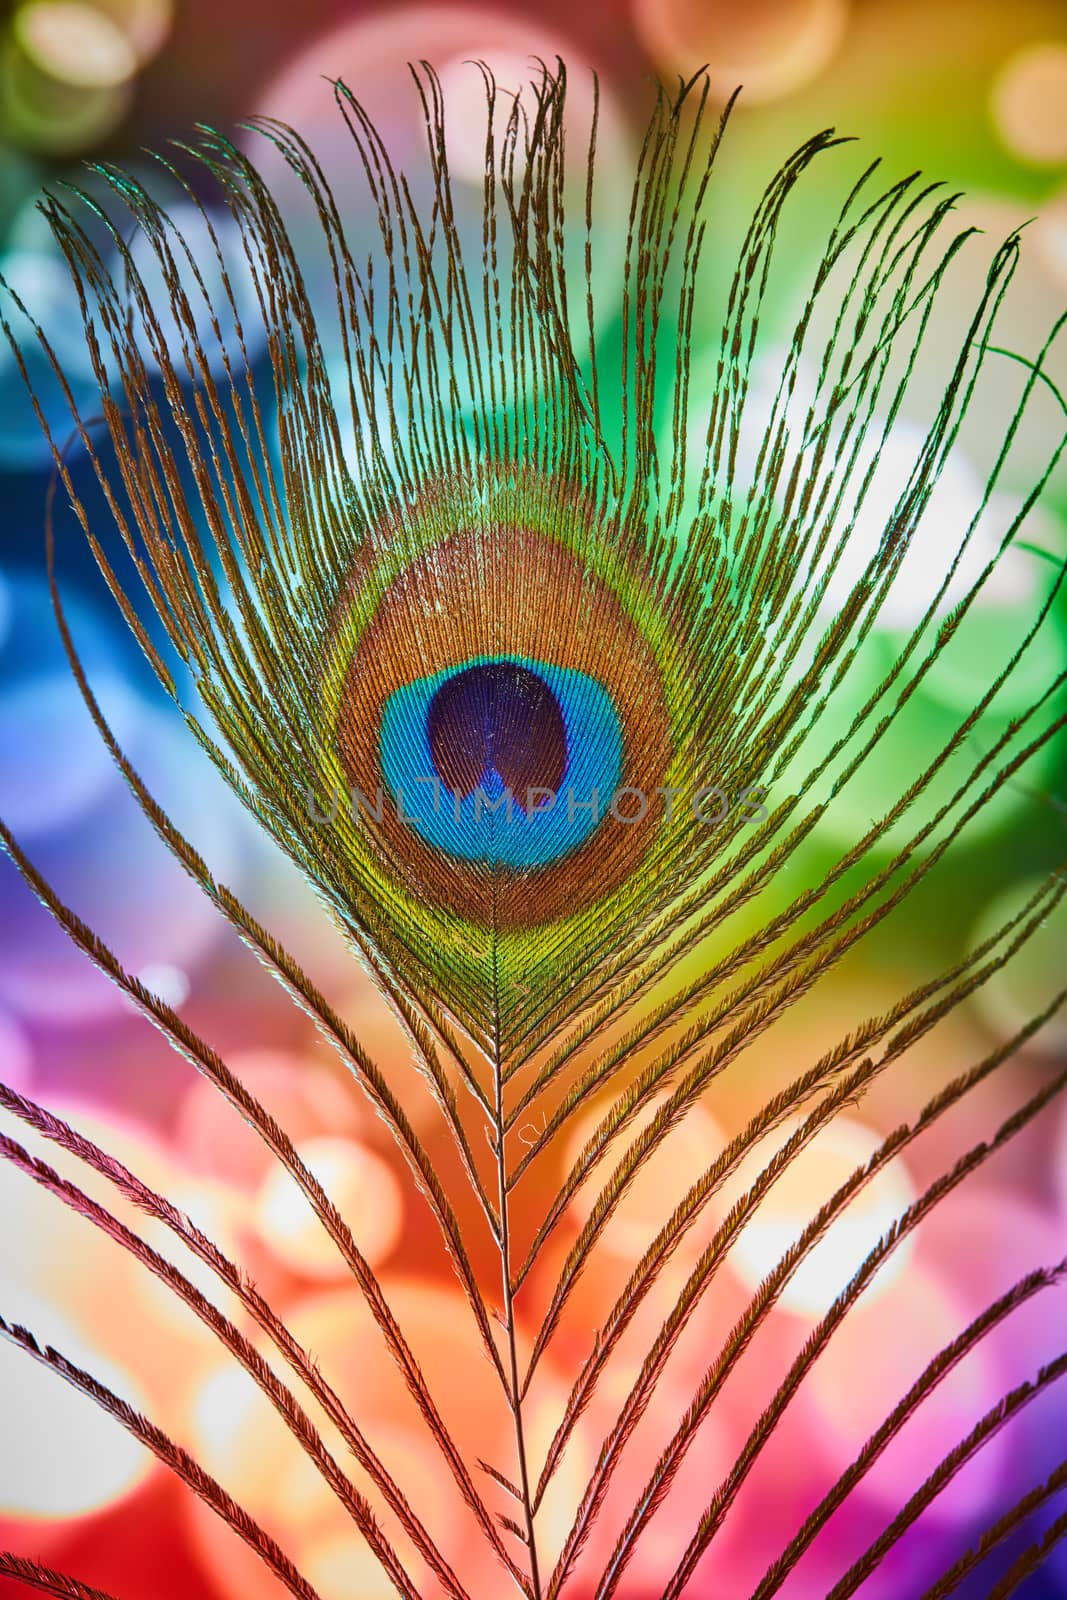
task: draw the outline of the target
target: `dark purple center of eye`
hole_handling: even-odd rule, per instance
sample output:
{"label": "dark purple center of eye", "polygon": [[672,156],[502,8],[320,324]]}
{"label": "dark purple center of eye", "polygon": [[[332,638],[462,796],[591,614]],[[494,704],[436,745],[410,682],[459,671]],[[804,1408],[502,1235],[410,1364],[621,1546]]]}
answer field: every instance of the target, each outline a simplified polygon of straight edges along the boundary
{"label": "dark purple center of eye", "polygon": [[525,809],[528,789],[559,790],[568,763],[565,723],[557,699],[541,677],[517,663],[499,662],[468,667],[447,679],[435,693],[428,710],[428,737],[435,768],[446,788],[455,795],[469,796],[495,772],[504,786]]}

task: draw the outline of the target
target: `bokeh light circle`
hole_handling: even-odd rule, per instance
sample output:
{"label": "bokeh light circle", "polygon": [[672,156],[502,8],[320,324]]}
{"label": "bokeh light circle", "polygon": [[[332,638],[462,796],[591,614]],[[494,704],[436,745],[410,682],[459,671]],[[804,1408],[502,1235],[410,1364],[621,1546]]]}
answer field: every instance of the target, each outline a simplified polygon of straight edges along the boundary
{"label": "bokeh light circle", "polygon": [[[0,614],[6,607],[7,625],[0,615],[0,746],[10,757],[0,768],[0,814],[19,837],[30,840],[70,827],[117,782],[114,764],[94,724],[69,666],[46,583],[41,579],[19,575],[1,589]],[[122,743],[134,737],[144,709],[120,673],[117,655],[99,611],[76,594],[62,593],[64,612],[76,649],[104,712]]]}
{"label": "bokeh light circle", "polygon": [[845,36],[848,23],[847,0],[752,0],[742,7],[719,0],[634,0],[633,25],[649,56],[666,73],[679,73],[684,77],[707,64],[712,89],[719,98],[727,98],[740,84],[743,88],[742,105],[777,100],[792,93],[817,76],[832,60]]}
{"label": "bokeh light circle", "polygon": [[[113,1384],[121,1394],[136,1393],[149,1416],[169,1432],[184,1425],[188,1391],[219,1363],[219,1346],[213,1334],[129,1252],[11,1165],[0,1163],[0,1215],[18,1217],[19,1224],[0,1233],[0,1275],[8,1316],[18,1315],[24,1293],[38,1302],[57,1301],[56,1311],[26,1313],[29,1327],[74,1357],[85,1347],[88,1369],[95,1372],[107,1362],[122,1370]],[[64,1098],[53,1080],[36,1098],[157,1193],[165,1195],[232,1251],[233,1231],[218,1226],[217,1191],[204,1197],[206,1186],[191,1185],[161,1141],[112,1105],[106,1110]],[[3,1131],[116,1215],[203,1289],[215,1303],[231,1310],[231,1303],[207,1268],[162,1227],[121,1197],[110,1182],[12,1116],[0,1113]],[[93,1492],[94,1466],[82,1461],[89,1494]],[[80,1413],[69,1422],[72,1431],[80,1426]]]}
{"label": "bokeh light circle", "polygon": [[[1041,503],[1025,513],[1017,496],[994,491],[936,614],[943,617],[949,604],[965,598],[972,585],[981,582],[968,601],[968,608],[923,679],[922,693],[941,706],[969,715],[979,698],[1012,665],[992,704],[991,715],[1001,718],[1031,710],[1067,667],[1067,633],[1060,610],[1054,605],[1041,617],[1057,581],[1054,560],[1045,560],[1042,550],[1052,558],[1067,536],[1067,524]],[[908,617],[904,596],[932,595],[939,564],[943,575],[954,553],[938,543],[934,522],[925,516],[890,593],[886,635],[902,650],[921,613]],[[971,514],[954,524],[956,541]],[[933,636],[926,635],[925,650],[929,650]]]}
{"label": "bokeh light circle", "polygon": [[[297,1144],[327,1134],[350,1139],[362,1128],[365,1114],[358,1089],[300,1050],[253,1049],[232,1051],[227,1059],[235,1078],[261,1103]],[[257,1133],[219,1094],[215,1086],[198,1076],[188,1087],[176,1115],[175,1138],[189,1169],[250,1192],[260,1188],[276,1168],[274,1157]]]}
{"label": "bokeh light circle", "polygon": [[121,31],[132,49],[139,64],[144,66],[157,55],[167,38],[174,20],[174,0],[93,0],[94,6],[105,13]]}
{"label": "bokeh light circle", "polygon": [[[299,128],[311,144],[337,199],[358,260],[377,234],[376,212],[361,178],[361,162],[326,80],[342,79],[376,125],[396,169],[407,172],[415,205],[428,205],[431,197],[425,116],[408,64],[413,58],[412,40],[419,40],[417,55],[441,73],[446,85],[445,121],[456,230],[471,270],[478,270],[482,252],[484,151],[487,112],[479,61],[498,78],[497,128],[499,132],[518,90],[529,111],[542,62],[551,64],[561,55],[567,65],[565,208],[570,219],[585,217],[586,161],[594,109],[593,67],[586,51],[547,18],[530,17],[488,6],[409,4],[349,20],[315,38],[258,96],[253,111]],[[601,80],[597,113],[598,166],[592,204],[592,272],[595,320],[603,327],[621,306],[627,216],[633,175],[633,141],[626,113],[609,80]],[[329,257],[312,201],[282,155],[256,132],[243,140],[246,151],[280,199],[311,294],[334,296]],[[565,267],[576,307],[585,303],[585,230],[576,226],[568,230]],[[508,270],[506,204],[500,196],[497,246],[504,283]],[[339,336],[324,320],[319,329],[329,359],[339,346]],[[581,330],[585,312],[574,321]]]}
{"label": "bokeh light circle", "polygon": [[[0,774],[0,810],[16,834],[27,839],[60,830],[88,810],[116,780],[113,761],[83,702],[73,676],[57,674],[38,677],[0,693],[0,741],[5,749],[19,752],[17,762],[6,763]],[[96,683],[120,743],[126,744],[134,733],[143,708],[121,679],[114,678]]]}
{"label": "bokeh light circle", "polygon": [[[19,1448],[0,1451],[0,1517],[23,1520],[58,1520],[87,1515],[116,1503],[136,1489],[154,1467],[150,1454],[88,1396],[81,1394],[6,1340],[0,1343],[0,1391],[4,1396],[6,1438],[19,1441]],[[5,1318],[22,1325],[130,1402],[136,1410],[144,1411],[147,1403],[127,1373],[51,1305],[5,1282]]]}
{"label": "bokeh light circle", "polygon": [[[726,1143],[726,1135],[703,1103],[694,1105],[652,1155],[648,1157],[624,1191],[602,1233],[603,1247],[617,1257],[637,1260],[694,1183],[709,1169]],[[630,1145],[647,1129],[663,1103],[659,1097],[637,1114],[594,1166],[569,1206],[572,1216],[580,1226],[586,1222],[602,1189],[610,1180]],[[578,1117],[567,1143],[565,1165],[569,1169],[610,1109],[606,1101]],[[537,1131],[532,1124],[529,1134],[521,1126],[516,1135],[524,1143]],[[688,1236],[693,1241],[696,1230]]]}
{"label": "bokeh light circle", "polygon": [[[1010,546],[997,555],[1011,527],[1022,515],[1022,500],[995,492],[982,512],[984,484],[977,470],[961,451],[951,452],[911,535],[910,543],[878,612],[877,627],[903,629],[915,627],[932,605],[953,563],[959,561],[934,614],[942,618],[968,594],[992,562],[996,562],[972,602],[980,610],[1024,605],[1035,592],[1037,570],[1033,556]],[[883,440],[877,421],[861,455],[860,474],[873,467],[869,488],[852,521],[851,503],[840,519],[838,532],[846,538],[840,561],[828,583],[822,611],[825,616],[837,615],[879,549],[887,528],[892,525],[926,443],[926,431],[914,423],[897,423]],[[1015,537],[1043,537],[1032,512]],[[975,528],[963,546],[972,522]]]}
{"label": "bokeh light circle", "polygon": [[1061,42],[1048,42],[1029,47],[1015,54],[1005,63],[994,84],[992,99],[993,119],[1000,137],[1006,148],[1021,161],[1038,166],[1057,166],[1067,163],[1067,117],[1063,111],[1067,101],[1067,46]]}
{"label": "bokeh light circle", "polygon": [[135,975],[142,986],[170,1007],[177,1009],[184,1005],[191,992],[191,983],[187,973],[171,962],[148,962]]}
{"label": "bokeh light circle", "polygon": [[360,1534],[354,1531],[349,1534],[340,1533],[333,1536],[309,1541],[310,1547],[301,1560],[300,1566],[307,1579],[322,1596],[329,1595],[331,1600],[391,1600],[397,1591],[393,1581],[384,1571]]}
{"label": "bokeh light circle", "polygon": [[125,84],[135,73],[138,63],[130,41],[114,20],[96,6],[77,0],[29,0],[16,11],[14,24],[16,36],[29,57],[43,70],[59,81],[79,88],[108,89]]}
{"label": "bokeh light circle", "polygon": [[40,67],[27,53],[11,29],[0,35],[0,135],[23,148],[52,156],[69,155],[83,150],[109,135],[122,121],[131,103],[130,82],[91,87],[62,81]]}
{"label": "bokeh light circle", "polygon": [[[248,1223],[246,1200],[226,1185],[192,1179],[177,1165],[167,1188],[166,1199],[232,1261],[241,1259]],[[161,1222],[151,1218],[138,1228],[148,1244],[174,1263],[201,1294],[232,1316],[239,1318],[242,1314],[237,1298],[225,1292],[211,1267],[176,1242],[173,1233]],[[140,1274],[134,1286],[134,1309],[140,1316],[148,1316],[157,1327],[179,1335],[190,1330],[190,1312],[165,1283],[149,1273]]]}
{"label": "bokeh light circle", "polygon": [[[474,1594],[492,1594],[498,1569],[422,1422],[399,1369],[386,1348],[361,1293],[348,1287],[321,1291],[288,1305],[285,1322],[296,1340],[308,1350],[404,1490],[434,1540]],[[303,1570],[315,1569],[324,1600],[352,1600],[351,1573],[338,1556],[344,1548],[355,1554],[351,1521],[247,1375],[228,1362],[195,1386],[185,1427],[198,1459],[226,1484],[240,1485],[242,1503],[289,1549]],[[505,1460],[510,1441],[505,1407],[497,1376],[480,1347],[470,1311],[458,1290],[428,1279],[392,1278],[385,1272],[378,1281],[464,1459]],[[226,1600],[245,1600],[256,1591],[257,1569],[217,1520],[188,1496],[186,1507],[199,1552]],[[367,1484],[368,1495],[387,1535],[393,1536],[397,1522],[379,1493]],[[339,1461],[344,1459],[345,1445],[326,1424],[322,1436]],[[413,1566],[419,1593],[435,1592],[417,1560]],[[370,1573],[358,1557],[353,1571]],[[491,1483],[482,1490],[494,1499]]]}
{"label": "bokeh light circle", "polygon": [[[840,1115],[819,1131],[774,1183],[730,1250],[730,1264],[750,1289],[756,1289],[798,1238],[816,1213],[857,1168],[866,1164],[882,1142],[874,1130],[854,1117]],[[896,1159],[880,1171],[839,1214],[790,1279],[777,1304],[783,1308],[811,1318],[824,1314],[883,1236],[916,1195],[904,1163]],[[725,1217],[732,1205],[749,1190],[773,1156],[801,1124],[792,1118],[752,1149],[713,1201],[718,1215]],[[887,1291],[904,1270],[911,1248],[905,1241],[879,1269],[867,1293],[874,1298]]]}
{"label": "bokeh light circle", "polygon": [[[460,55],[437,64],[445,108],[450,172],[469,183],[481,185],[484,179],[487,117],[484,81],[480,73],[471,70],[470,59]],[[495,52],[490,66],[497,86],[497,98],[494,110],[494,139],[497,150],[501,149],[509,116],[517,100],[528,109],[532,62],[526,53],[504,51]]]}
{"label": "bokeh light circle", "polygon": [[[462,98],[453,120],[446,105],[446,133],[454,119],[462,145],[464,128],[476,125],[484,145],[485,113],[481,74],[473,63],[483,61],[498,80],[506,116],[511,93],[538,81],[540,61],[552,63],[560,54],[568,64],[568,94],[574,93],[573,107],[585,109],[592,88],[582,89],[590,70],[575,42],[545,19],[534,21],[491,6],[465,5],[443,8],[418,3],[394,6],[387,11],[349,21],[315,39],[258,98],[257,113],[282,117],[298,127],[317,126],[325,132],[341,127],[343,148],[352,149],[323,76],[341,79],[353,92],[389,143],[391,160],[400,165],[425,152],[426,136],[423,109],[409,69],[413,39],[419,40],[418,57],[429,62]],[[616,160],[629,154],[625,126],[614,96],[602,88],[600,130],[608,160],[612,145],[622,141]],[[482,164],[479,152],[472,173],[481,184]],[[465,145],[469,165],[472,146]]]}
{"label": "bokeh light circle", "polygon": [[[987,463],[976,441],[974,450],[952,447],[914,525],[907,548],[873,622],[874,631],[902,645],[929,610],[937,623],[969,596],[968,611],[924,681],[922,693],[950,708],[971,711],[978,694],[1008,662],[1039,615],[1042,603],[1055,579],[1055,566],[1035,551],[1060,549],[1067,530],[1048,502],[1027,507],[1028,491],[1003,480],[986,493]],[[928,428],[906,417],[893,422],[876,414],[860,447],[825,549],[797,573],[796,590],[824,578],[819,615],[826,624],[839,616],[882,546],[907,497],[912,477],[927,445]],[[802,363],[788,404],[778,411],[775,398],[789,352],[776,344],[756,358],[753,383],[745,398],[737,448],[719,492],[730,499],[737,517],[766,493],[761,451],[767,429],[785,418],[785,457],[802,459],[812,406],[819,415],[816,371]],[[1063,666],[1067,648],[1062,622],[1054,613],[1042,626],[996,697],[997,713],[1005,715],[1028,708]],[[699,404],[692,406],[687,427],[686,497],[693,512],[705,462],[707,413]],[[697,358],[691,395],[713,393],[719,353],[706,349]],[[1043,459],[1032,464],[1036,473],[1044,468],[1056,438],[1050,427],[1033,426],[1028,437],[1040,436]],[[673,451],[673,421],[665,418],[659,439],[664,460]],[[993,369],[990,380],[1007,376],[1002,369]]]}
{"label": "bokeh light circle", "polygon": [[[354,1141],[324,1136],[299,1143],[296,1151],[343,1216],[352,1218],[359,1250],[373,1267],[389,1257],[401,1234],[403,1210],[399,1185],[388,1164],[378,1154]],[[254,1224],[264,1244],[294,1273],[311,1279],[344,1281],[350,1271],[293,1179],[276,1164],[264,1179],[255,1203]]]}
{"label": "bokeh light circle", "polygon": [[[35,863],[66,900],[85,914],[129,972],[164,963],[192,975],[224,928],[220,914],[165,848],[115,770],[111,779],[76,825],[44,835],[34,854]],[[177,827],[190,838],[221,880],[237,886],[243,833],[249,826],[239,805],[205,756],[190,747],[188,733],[178,718],[144,704],[125,753]],[[0,932],[0,995],[24,1018],[45,1018],[53,1025],[79,1025],[111,1019],[128,1008],[124,993],[105,979],[27,895],[23,906]]]}

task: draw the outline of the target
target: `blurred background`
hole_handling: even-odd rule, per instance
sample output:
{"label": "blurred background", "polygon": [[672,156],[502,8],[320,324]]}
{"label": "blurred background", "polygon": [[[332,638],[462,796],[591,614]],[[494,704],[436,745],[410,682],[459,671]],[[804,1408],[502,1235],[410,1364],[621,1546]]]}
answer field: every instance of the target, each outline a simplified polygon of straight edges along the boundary
{"label": "blurred background", "polygon": [[[829,125],[860,141],[822,161],[797,203],[768,306],[766,381],[827,217],[867,161],[881,155],[887,183],[917,168],[960,194],[958,224],[983,230],[956,270],[951,304],[967,309],[1002,238],[1025,222],[1023,258],[1004,306],[1001,343],[1034,359],[1067,299],[1067,10],[1061,0],[541,0],[491,5],[374,5],[355,0],[8,0],[0,9],[0,271],[47,330],[79,404],[91,405],[95,386],[64,262],[35,206],[42,187],[73,179],[96,193],[86,160],[129,166],[166,197],[177,185],[148,155],[203,122],[231,131],[254,112],[282,118],[337,155],[338,119],[324,75],[343,77],[368,100],[390,145],[414,151],[421,123],[403,63],[425,57],[440,70],[455,123],[454,162],[478,172],[480,80],[463,62],[488,60],[502,84],[519,86],[533,57],[565,57],[578,97],[601,75],[602,240],[623,237],[631,165],[657,76],[669,82],[708,63],[715,97],[745,85],[724,152],[713,205],[731,242],[784,155]],[[279,1117],[354,1227],[464,1443],[508,1458],[500,1411],[421,1201],[339,1063],[158,845],[100,745],[67,670],[46,590],[43,531],[51,462],[11,349],[0,343],[0,811],[36,864],[147,985],[181,1011]],[[7,861],[0,864],[0,1076],[89,1131],[241,1258],[379,1437],[416,1503],[436,1506],[453,1563],[490,1600],[500,1583],[448,1496],[344,1272],[246,1128],[65,940]],[[935,1350],[1024,1272],[1067,1254],[1067,1109],[1056,1109],[986,1164],[894,1258],[797,1398],[689,1593],[740,1600]],[[91,1368],[190,1447],[275,1535],[326,1600],[374,1600],[387,1592],[324,1488],[309,1478],[287,1436],[202,1329],[107,1241],[19,1174],[0,1167],[0,1309]],[[665,1211],[769,1092],[858,1022],[983,939],[1067,853],[1067,764],[1061,739],[969,830],[937,883],[715,1086],[670,1161],[633,1190],[546,1368],[533,1431],[544,1433],[601,1312]],[[7,1347],[0,1349],[0,1542],[133,1600],[254,1600],[281,1592],[237,1543],[118,1428]],[[59,571],[72,628],[95,689],[135,765],[220,878],[277,931],[406,1094],[411,1079],[402,1041],[359,968],[295,872],[253,828],[161,697],[98,576],[72,516],[59,511]],[[666,1380],[642,1448],[648,1466],[751,1290],[815,1204],[953,1075],[1009,1036],[1064,978],[1067,924],[1061,907],[1019,959],[916,1048],[814,1149],[760,1229],[747,1230]],[[768,1321],[634,1564],[623,1593],[650,1599],[799,1343],[890,1219],[966,1147],[989,1133],[1063,1062],[1067,1031],[1055,1023],[877,1182]],[[1044,594],[1067,547],[1067,475],[1059,471],[960,645],[919,695],[906,741],[886,749],[855,799],[842,798],[790,874],[817,882],[921,757],[937,750]],[[1026,1306],[956,1370],[815,1543],[783,1592],[820,1600],[936,1461],[998,1397],[1062,1349],[1067,1302],[1056,1292]],[[916,1600],[988,1522],[1060,1462],[1067,1433],[1067,1390],[1052,1388],[963,1470],[861,1594]],[[973,411],[871,651],[871,675],[922,606],[971,510],[1026,372],[1008,362]],[[1014,516],[1063,428],[1058,401],[1038,395],[990,511],[990,535]],[[546,1547],[557,1538],[627,1379],[625,1364],[585,1421],[542,1518]],[[887,497],[939,399],[937,332],[887,453]],[[1001,710],[1008,717],[1066,666],[1067,620],[1055,607]],[[1064,1505],[1041,1511],[963,1593],[984,1596],[998,1572]],[[64,399],[22,328],[21,354],[59,428]],[[1028,1599],[1067,1595],[1067,1555],[1060,1553],[1023,1590]],[[696,372],[714,373],[718,327],[697,309]],[[582,1217],[579,1209],[560,1230],[544,1272],[558,1267]],[[411,1090],[413,1114],[432,1142],[434,1109]],[[649,1315],[662,1317],[679,1282],[668,1273]],[[70,471],[93,506],[88,471],[75,446]],[[618,317],[610,274],[598,289],[606,322]],[[607,1532],[590,1545],[586,1577],[610,1547]],[[1067,382],[1062,338],[1048,370]],[[637,1495],[640,1460],[622,1486]]]}

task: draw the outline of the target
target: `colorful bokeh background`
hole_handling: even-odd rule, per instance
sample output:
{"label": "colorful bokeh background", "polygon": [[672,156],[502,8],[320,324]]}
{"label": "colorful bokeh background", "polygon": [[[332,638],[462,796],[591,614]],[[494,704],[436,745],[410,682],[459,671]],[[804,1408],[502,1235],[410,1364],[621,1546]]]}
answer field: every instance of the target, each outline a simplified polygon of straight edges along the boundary
{"label": "colorful bokeh background", "polygon": [[[411,56],[434,61],[453,100],[460,167],[478,121],[473,58],[518,84],[533,57],[565,56],[576,85],[601,73],[602,157],[625,174],[657,73],[669,81],[707,62],[716,97],[746,84],[723,156],[716,214],[737,225],[788,149],[828,125],[862,141],[827,160],[792,216],[797,282],[856,163],[881,154],[889,181],[917,167],[961,193],[958,221],[985,229],[956,280],[961,304],[977,291],[998,240],[1027,220],[1022,261],[1005,308],[1006,344],[1033,357],[1067,298],[1067,12],[1061,0],[504,0],[494,5],[374,5],[352,0],[10,0],[0,13],[0,270],[47,328],[80,400],[93,393],[67,273],[34,206],[41,185],[73,175],[84,158],[133,165],[199,121],[230,128],[253,111],[293,120],[312,142],[336,142],[336,110],[322,75],[342,76],[369,98],[388,140],[412,149],[419,117],[402,65]],[[497,1396],[421,1201],[341,1064],[160,847],[101,748],[66,667],[47,594],[42,533],[51,463],[10,350],[0,344],[0,811],[36,863],[147,985],[173,1003],[277,1114],[352,1223],[462,1442],[476,1454],[509,1458]],[[496,1600],[502,1582],[451,1503],[410,1407],[338,1262],[247,1129],[71,946],[6,861],[0,864],[0,1066],[4,1077],[95,1135],[242,1259],[373,1430],[416,1503],[435,1510],[472,1592]],[[1067,1254],[1067,1106],[1046,1115],[941,1206],[863,1301],[791,1408],[689,1593],[739,1600],[934,1351],[1012,1281]],[[201,1327],[103,1237],[18,1173],[0,1167],[0,1309],[98,1372],[193,1450],[278,1537],[327,1600],[375,1600],[386,1593],[344,1517],[266,1408]],[[598,1313],[666,1209],[770,1091],[858,1021],[975,942],[1067,853],[1067,767],[1062,740],[968,833],[938,882],[716,1085],[674,1149],[631,1193],[534,1395],[533,1436],[544,1435]],[[281,1592],[237,1543],[117,1427],[17,1352],[0,1347],[0,1542],[134,1600],[258,1600]],[[414,1088],[402,1038],[315,898],[224,789],[160,695],[96,573],[72,518],[59,512],[59,569],[74,634],[105,709],[136,765],[221,878],[275,929],[380,1060],[433,1141],[432,1108]],[[623,1486],[631,1496],[741,1305],[797,1225],[876,1142],[1040,1005],[1067,971],[1063,907],[1013,965],[913,1051],[807,1157],[762,1224],[745,1231],[668,1377]],[[769,1390],[864,1250],[923,1184],[994,1127],[1062,1062],[1067,1032],[1056,1023],[890,1170],[777,1309],[742,1365],[622,1591],[651,1600]],[[1018,1313],[954,1373],[816,1542],[784,1592],[821,1598],[942,1454],[998,1397],[1064,1348],[1067,1298],[1053,1291]],[[1067,1389],[1061,1384],[1024,1412],[949,1487],[861,1594],[915,1600],[991,1519],[1067,1454]],[[1023,553],[990,598],[968,643],[921,693],[908,744],[889,750],[850,808],[843,803],[790,872],[816,882],[926,749],[945,738],[994,654],[1035,605],[1052,565]],[[1000,393],[984,398],[954,456],[888,623],[906,627],[968,508],[1022,374],[1005,366]],[[621,1369],[587,1416],[542,1520],[550,1545],[626,1382]],[[1048,393],[1036,404],[998,505],[1006,520],[1063,420]],[[1067,548],[1067,476],[1061,470],[1026,526],[1029,544],[1061,558]],[[1019,702],[1065,666],[1067,622],[1058,612],[1044,630]],[[933,362],[894,437],[903,459],[938,396]],[[1046,1506],[963,1592],[976,1597],[1064,1504]],[[1027,1600],[1067,1595],[1067,1553],[1026,1583]],[[604,240],[625,227],[623,182],[605,187]],[[714,371],[716,328],[697,314],[697,370]],[[774,280],[770,322],[795,312],[788,269]],[[561,1228],[544,1270],[557,1268],[581,1218]],[[662,1318],[675,1280],[668,1273],[648,1313]],[[556,1176],[549,1162],[530,1198],[531,1216]],[[28,337],[24,356],[62,414]],[[1048,369],[1067,382],[1064,339]],[[88,471],[74,450],[71,471],[87,493]]]}

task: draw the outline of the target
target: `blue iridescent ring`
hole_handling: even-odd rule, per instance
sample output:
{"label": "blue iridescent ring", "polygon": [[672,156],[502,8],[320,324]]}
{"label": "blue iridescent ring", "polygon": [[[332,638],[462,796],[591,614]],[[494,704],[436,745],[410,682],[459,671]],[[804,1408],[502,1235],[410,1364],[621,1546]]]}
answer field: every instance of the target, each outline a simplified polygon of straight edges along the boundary
{"label": "blue iridescent ring", "polygon": [[426,842],[463,861],[506,866],[515,869],[543,867],[561,859],[587,841],[607,811],[623,770],[623,743],[619,717],[605,688],[581,671],[516,656],[480,656],[396,688],[383,707],[379,744],[382,778],[399,815]]}

